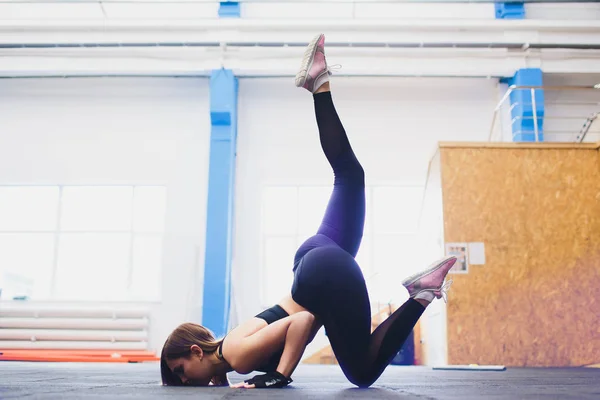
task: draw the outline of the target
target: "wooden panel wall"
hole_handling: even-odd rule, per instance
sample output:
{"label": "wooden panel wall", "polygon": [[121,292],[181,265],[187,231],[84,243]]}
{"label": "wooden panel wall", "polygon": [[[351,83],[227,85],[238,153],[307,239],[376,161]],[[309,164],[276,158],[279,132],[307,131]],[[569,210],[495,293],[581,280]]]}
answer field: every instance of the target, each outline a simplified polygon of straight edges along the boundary
{"label": "wooden panel wall", "polygon": [[507,145],[489,146],[441,144],[441,166],[444,209],[444,233],[446,242],[485,242],[486,264],[482,266],[470,266],[468,275],[453,274],[454,284],[450,292],[448,306],[448,360],[450,364],[503,364],[509,366],[579,366],[600,362],[600,156],[597,146]]}

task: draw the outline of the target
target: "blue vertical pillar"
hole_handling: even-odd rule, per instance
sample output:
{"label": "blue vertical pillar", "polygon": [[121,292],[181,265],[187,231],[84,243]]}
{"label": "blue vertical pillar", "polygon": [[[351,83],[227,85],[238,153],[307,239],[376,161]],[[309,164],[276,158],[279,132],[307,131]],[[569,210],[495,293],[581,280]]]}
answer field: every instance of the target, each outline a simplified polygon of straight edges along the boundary
{"label": "blue vertical pillar", "polygon": [[495,15],[496,19],[525,19],[525,7],[523,1],[507,1],[505,2],[495,2]]}
{"label": "blue vertical pillar", "polygon": [[[544,127],[544,89],[521,88],[513,90],[510,95],[512,128],[513,142],[527,142],[544,141],[543,127]],[[543,74],[541,69],[533,68],[518,70],[512,78],[505,79],[501,80],[511,86],[539,87],[543,86]]]}
{"label": "blue vertical pillar", "polygon": [[217,337],[222,337],[226,332],[230,306],[231,255],[233,219],[233,206],[237,128],[237,109],[238,81],[231,70],[222,69],[213,71],[210,78],[210,108],[211,126],[208,191],[205,251],[204,282],[202,313],[202,324],[214,332]]}

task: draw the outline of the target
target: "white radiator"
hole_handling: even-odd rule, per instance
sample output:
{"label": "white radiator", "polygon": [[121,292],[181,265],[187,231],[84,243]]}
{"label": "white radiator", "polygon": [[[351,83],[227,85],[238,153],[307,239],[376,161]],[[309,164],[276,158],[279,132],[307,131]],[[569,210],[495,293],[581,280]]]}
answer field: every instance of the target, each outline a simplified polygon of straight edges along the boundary
{"label": "white radiator", "polygon": [[89,304],[82,305],[73,303],[44,303],[7,301],[0,303],[0,350],[5,349],[78,349],[111,350],[148,350],[150,309],[145,307],[123,305]]}

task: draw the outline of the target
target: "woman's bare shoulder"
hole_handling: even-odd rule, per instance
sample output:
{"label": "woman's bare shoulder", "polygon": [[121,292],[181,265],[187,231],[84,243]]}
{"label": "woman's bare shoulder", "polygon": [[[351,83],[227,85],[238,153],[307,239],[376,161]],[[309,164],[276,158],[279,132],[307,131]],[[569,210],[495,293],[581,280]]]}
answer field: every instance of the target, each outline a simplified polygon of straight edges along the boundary
{"label": "woman's bare shoulder", "polygon": [[250,336],[264,328],[268,325],[267,322],[259,318],[254,317],[242,323],[229,332],[224,339],[222,350],[224,358],[228,360],[228,352],[231,356],[231,352],[237,347],[243,339]]}

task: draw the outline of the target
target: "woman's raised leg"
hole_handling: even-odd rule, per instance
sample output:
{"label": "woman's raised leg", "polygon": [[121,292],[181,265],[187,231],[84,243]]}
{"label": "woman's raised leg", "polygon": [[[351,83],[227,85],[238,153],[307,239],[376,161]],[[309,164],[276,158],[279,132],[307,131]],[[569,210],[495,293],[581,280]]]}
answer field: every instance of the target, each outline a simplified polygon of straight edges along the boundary
{"label": "woman's raised leg", "polygon": [[[329,87],[329,73],[324,52],[324,35],[319,35],[313,39],[307,48],[299,71],[296,78],[296,85],[304,88],[313,93],[315,112],[321,146],[334,172],[334,185],[332,194],[324,217],[317,233],[330,239],[354,257],[357,253],[362,239],[365,215],[365,192],[364,171],[354,153],[342,124],[335,108]],[[317,246],[307,246],[306,251]]]}

